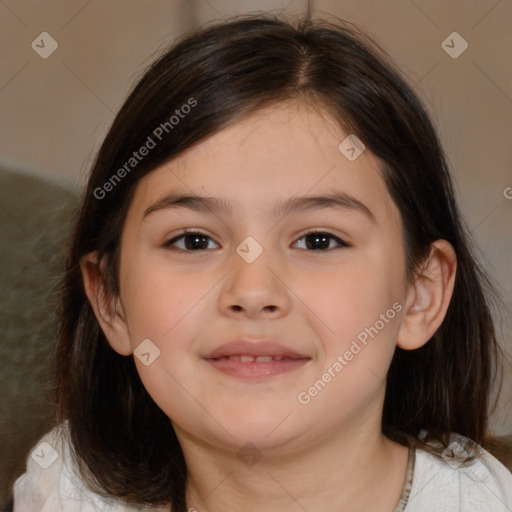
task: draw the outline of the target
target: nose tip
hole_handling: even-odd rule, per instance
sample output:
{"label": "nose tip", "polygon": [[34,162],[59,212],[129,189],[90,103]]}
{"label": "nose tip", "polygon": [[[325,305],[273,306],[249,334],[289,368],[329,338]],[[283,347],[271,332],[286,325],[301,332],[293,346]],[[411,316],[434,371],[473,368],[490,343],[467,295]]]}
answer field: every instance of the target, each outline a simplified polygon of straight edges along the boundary
{"label": "nose tip", "polygon": [[260,316],[265,317],[280,315],[289,307],[287,296],[282,284],[276,273],[268,267],[263,248],[254,237],[246,237],[239,245],[236,250],[237,254],[234,259],[234,264],[224,283],[224,288],[219,297],[219,307],[227,314],[239,316],[243,313],[252,318]]}

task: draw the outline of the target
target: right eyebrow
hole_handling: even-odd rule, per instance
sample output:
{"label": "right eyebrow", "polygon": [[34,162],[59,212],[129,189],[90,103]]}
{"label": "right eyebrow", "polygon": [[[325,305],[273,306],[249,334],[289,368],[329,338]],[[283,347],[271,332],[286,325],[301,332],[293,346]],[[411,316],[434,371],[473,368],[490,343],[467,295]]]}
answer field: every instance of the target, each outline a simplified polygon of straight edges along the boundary
{"label": "right eyebrow", "polygon": [[161,198],[147,208],[144,212],[143,217],[146,217],[150,214],[157,211],[167,209],[183,208],[193,210],[193,211],[204,212],[212,211],[218,213],[222,211],[232,211],[232,205],[229,201],[211,196],[201,196],[190,194],[186,194],[170,193]]}

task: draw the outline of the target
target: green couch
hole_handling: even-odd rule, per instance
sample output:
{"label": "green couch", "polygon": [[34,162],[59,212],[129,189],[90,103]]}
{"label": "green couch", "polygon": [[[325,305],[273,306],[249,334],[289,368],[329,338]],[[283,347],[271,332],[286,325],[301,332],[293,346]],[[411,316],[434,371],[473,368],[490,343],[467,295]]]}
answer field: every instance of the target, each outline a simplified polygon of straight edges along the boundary
{"label": "green couch", "polygon": [[0,224],[1,250],[0,279],[1,284],[0,321],[2,336],[0,352],[0,510],[9,510],[13,482],[24,470],[26,457],[31,447],[54,422],[55,410],[52,400],[50,375],[48,369],[56,336],[55,314],[56,306],[56,291],[63,266],[63,250],[67,229],[71,223],[77,203],[76,195],[65,188],[49,181],[33,176],[0,168]]}

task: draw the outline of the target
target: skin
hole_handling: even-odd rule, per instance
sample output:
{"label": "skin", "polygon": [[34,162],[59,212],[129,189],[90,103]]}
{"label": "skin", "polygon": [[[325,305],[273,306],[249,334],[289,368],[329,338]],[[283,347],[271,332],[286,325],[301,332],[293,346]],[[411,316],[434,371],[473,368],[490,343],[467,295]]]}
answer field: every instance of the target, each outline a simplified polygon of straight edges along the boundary
{"label": "skin", "polygon": [[[110,344],[121,355],[130,356],[143,339],[150,339],[161,353],[148,367],[135,358],[139,373],[148,392],[171,420],[182,447],[190,474],[187,505],[202,511],[249,510],[255,512],[273,510],[372,511],[393,512],[405,481],[408,449],[383,437],[380,427],[385,390],[385,376],[397,345],[409,350],[425,344],[443,321],[452,292],[456,268],[455,254],[449,243],[438,240],[414,281],[407,281],[401,217],[384,184],[377,158],[367,149],[352,163],[337,148],[347,134],[327,114],[295,101],[264,109],[231,125],[143,178],[138,184],[121,237],[120,297],[105,297],[96,252],[84,256],[81,262],[86,292]],[[207,353],[225,342],[242,337],[274,340],[312,358],[299,369],[258,382],[244,381],[221,373],[201,358]],[[373,325],[396,302],[403,309],[307,404],[298,403],[297,394],[308,390],[366,328]],[[375,220],[353,208],[325,208],[276,216],[272,210],[277,203],[292,196],[321,195],[335,190],[349,194],[370,208]],[[146,210],[172,191],[223,198],[233,203],[233,211],[198,212],[182,208],[156,210],[144,216]],[[204,233],[204,250],[185,250],[184,239],[168,247],[164,243],[180,235],[185,227]],[[324,231],[347,242],[347,247],[330,238],[327,250],[307,249],[305,231]],[[246,263],[234,249],[249,235],[264,249],[253,263]],[[236,455],[248,441],[256,446],[262,458],[248,468]]]}

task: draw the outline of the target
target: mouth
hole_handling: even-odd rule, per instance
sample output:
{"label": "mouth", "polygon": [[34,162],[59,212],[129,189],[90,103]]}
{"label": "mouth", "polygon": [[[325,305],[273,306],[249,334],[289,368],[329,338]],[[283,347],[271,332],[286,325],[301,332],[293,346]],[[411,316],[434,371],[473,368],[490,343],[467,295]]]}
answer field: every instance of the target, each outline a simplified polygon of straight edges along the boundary
{"label": "mouth", "polygon": [[245,340],[236,340],[220,347],[206,355],[204,359],[217,370],[234,377],[245,379],[259,379],[271,377],[292,371],[301,367],[309,361],[311,357],[298,353],[271,341],[249,342]]}
{"label": "mouth", "polygon": [[224,356],[217,358],[210,358],[217,360],[227,359],[231,361],[235,361],[244,363],[257,362],[257,363],[275,361],[290,360],[299,359],[301,358],[288,357],[281,355],[271,356],[273,355],[262,355],[258,356],[246,355],[233,355],[229,356]]}

